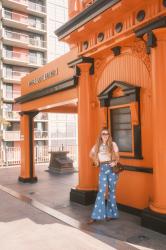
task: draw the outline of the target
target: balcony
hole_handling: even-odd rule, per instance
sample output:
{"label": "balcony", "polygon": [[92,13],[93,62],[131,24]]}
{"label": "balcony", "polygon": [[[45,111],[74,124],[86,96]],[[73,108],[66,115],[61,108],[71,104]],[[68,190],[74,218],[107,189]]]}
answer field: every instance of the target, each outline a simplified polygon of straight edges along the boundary
{"label": "balcony", "polygon": [[25,12],[28,6],[28,0],[2,0],[2,5],[11,9],[14,9]]}
{"label": "balcony", "polygon": [[3,39],[4,44],[12,46],[16,46],[24,48],[28,48],[37,50],[42,51],[46,51],[46,47],[47,45],[46,41],[42,40],[41,39],[36,37],[32,38],[31,39],[28,35],[21,33],[15,32],[3,29],[1,36]]}
{"label": "balcony", "polygon": [[46,64],[46,59],[42,58],[37,58],[36,56],[32,57],[33,56],[29,57],[29,65],[27,66],[33,67],[37,67],[37,68],[42,66]]}
{"label": "balcony", "polygon": [[0,16],[2,19],[3,24],[9,27],[13,27],[19,29],[26,30],[32,32],[36,32],[40,34],[40,33],[42,34],[46,32],[46,24],[39,21],[38,20],[36,21],[29,19],[28,14],[26,15],[21,14],[13,11],[9,11],[7,10],[1,9],[0,14]]}
{"label": "balcony", "polygon": [[26,28],[28,25],[28,16],[6,10],[2,10],[2,20],[3,24],[9,27],[12,27],[20,29],[26,29]]}
{"label": "balcony", "polygon": [[8,8],[21,11],[25,13],[28,13],[33,14],[37,16],[42,16],[40,17],[46,16],[46,6],[31,2],[32,1],[24,0],[2,0],[3,6],[7,7]]}
{"label": "balcony", "polygon": [[34,139],[37,140],[48,140],[48,131],[34,131]]}
{"label": "balcony", "polygon": [[46,6],[34,3],[30,1],[28,1],[28,8],[27,8],[29,12],[29,13],[39,16],[45,16],[46,14]]}
{"label": "balcony", "polygon": [[16,46],[20,47],[27,48],[29,43],[29,36],[25,34],[20,33],[7,30],[4,30],[3,28],[3,37],[2,35],[3,41],[4,43],[11,46]]}
{"label": "balcony", "polygon": [[43,40],[36,38],[29,38],[29,46],[27,46],[31,49],[39,50],[42,51],[46,51],[47,47],[46,49],[47,45],[47,42]]}
{"label": "balcony", "polygon": [[3,82],[11,83],[20,84],[21,78],[25,76],[27,73],[28,75],[28,72],[14,71],[12,71],[11,74],[6,74],[8,73],[3,72],[2,77]]}
{"label": "balcony", "polygon": [[46,62],[47,61],[43,58],[38,58],[37,56],[33,56],[25,53],[12,51],[8,50],[4,50],[3,52],[3,56],[2,58],[4,63],[9,64],[23,66],[31,67],[35,67],[37,68],[44,65]]}
{"label": "balcony", "polygon": [[4,111],[4,118],[8,121],[19,121],[20,120],[20,116],[18,112],[14,111]]}
{"label": "balcony", "polygon": [[46,24],[41,22],[36,22],[38,21],[34,22],[31,22],[31,20],[28,21],[28,25],[27,29],[28,31],[37,33],[41,34],[46,33]]}
{"label": "balcony", "polygon": [[20,131],[3,131],[3,140],[6,141],[20,141]]}
{"label": "balcony", "polygon": [[27,66],[27,65],[29,62],[28,54],[20,52],[12,51],[8,50],[4,50],[3,53],[3,62],[7,64],[18,65],[23,66]]}
{"label": "balcony", "polygon": [[3,94],[3,99],[9,101],[15,101],[13,100],[21,95],[21,91],[17,90],[19,91],[14,90],[12,91],[4,91]]}

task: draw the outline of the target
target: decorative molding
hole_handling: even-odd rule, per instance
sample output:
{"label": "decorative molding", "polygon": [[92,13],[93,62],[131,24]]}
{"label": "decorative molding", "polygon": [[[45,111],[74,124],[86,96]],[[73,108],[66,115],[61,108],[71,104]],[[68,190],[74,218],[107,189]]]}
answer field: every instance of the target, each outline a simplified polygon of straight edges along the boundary
{"label": "decorative molding", "polygon": [[103,41],[105,36],[103,32],[100,32],[97,36],[97,40],[98,42],[102,42]]}
{"label": "decorative molding", "polygon": [[[100,107],[108,107],[117,106],[125,104],[128,104],[128,106],[132,105],[134,101],[137,105],[137,117],[134,117],[134,124],[132,121],[132,117],[131,119],[133,135],[133,139],[134,147],[133,151],[134,155],[132,158],[137,159],[143,159],[142,154],[141,130],[140,119],[140,87],[123,82],[117,81],[113,81],[106,89],[101,92],[98,96],[100,103]],[[122,89],[124,95],[122,96],[117,97],[113,97],[113,94],[115,90],[120,88],[121,89]],[[132,115],[132,111],[130,106],[131,117]]]}
{"label": "decorative molding", "polygon": [[122,0],[99,0],[101,1],[96,1],[91,5],[87,8],[85,9],[76,16],[67,22],[55,31],[56,37],[57,35],[59,39],[61,39],[65,37],[71,33],[75,30],[79,28],[94,18],[99,15],[103,12],[110,8],[114,5],[121,1]]}
{"label": "decorative molding", "polygon": [[[130,13],[129,13],[123,17],[123,28],[123,36],[127,38],[129,30],[133,33],[143,29],[145,27],[149,26],[149,22],[154,23],[158,21],[159,19],[164,18],[163,15],[166,15],[166,11],[163,8],[161,1],[157,0],[152,2],[148,5],[143,5],[141,9],[131,9]],[[117,42],[119,36],[121,36],[121,32],[119,33],[115,32],[115,27],[117,23],[117,21],[115,18],[114,20],[110,19],[110,22],[106,25],[108,26],[103,26],[103,30],[99,30],[105,33],[105,38],[103,42],[103,46],[106,43],[108,47],[108,42],[114,42],[114,36],[116,36],[116,40]],[[82,42],[84,41],[78,41],[80,49],[79,53],[93,52],[98,50],[100,45],[100,42],[96,43],[97,39],[97,35],[95,32],[91,32],[87,37],[87,38],[90,42],[90,37],[93,36],[93,39],[89,44],[88,50],[84,51],[85,50],[81,50]],[[144,24],[143,28],[140,28],[143,25],[141,20],[143,20]],[[137,37],[141,38],[143,36],[141,35]],[[144,12],[145,12],[145,16],[144,17]],[[151,19],[151,21],[148,20]],[[148,30],[151,31],[151,29]]]}
{"label": "decorative molding", "polygon": [[120,22],[116,24],[115,26],[115,30],[118,34],[119,33],[122,31],[123,27],[123,23],[121,22]]}
{"label": "decorative molding", "polygon": [[56,93],[76,87],[76,86],[78,82],[78,77],[76,76],[71,77],[73,78],[69,78],[65,80],[58,82],[52,85],[45,88],[40,89],[27,94],[22,96],[15,99],[16,103],[23,103],[35,100],[52,94]]}
{"label": "decorative molding", "polygon": [[157,46],[157,39],[153,32],[151,31],[147,33],[147,40],[146,44],[147,54],[150,54],[151,50],[151,48],[153,48]]}
{"label": "decorative molding", "polygon": [[140,40],[136,40],[133,44],[129,46],[131,49],[131,53],[132,55],[137,57],[142,60],[144,64],[145,64],[148,71],[151,76],[151,62],[150,57],[147,53],[146,49],[146,45],[144,41],[139,39]]}
{"label": "decorative molding", "polygon": [[151,22],[146,25],[145,25],[141,28],[137,29],[134,31],[136,35],[136,37],[140,38],[147,33],[152,31],[153,30],[160,28],[162,28],[166,27],[166,16],[163,16],[159,18],[158,19]]}
{"label": "decorative molding", "polygon": [[139,10],[136,16],[137,21],[141,22],[142,21],[144,20],[145,16],[145,11],[144,10],[140,10],[140,12]]}
{"label": "decorative molding", "polygon": [[[132,102],[139,101],[139,97],[140,87],[136,86],[126,83],[118,81],[113,81],[106,89],[101,92],[98,96],[100,103],[101,107],[107,107],[111,106],[120,105]],[[124,94],[124,96],[113,98],[112,99],[112,95],[113,91],[117,88],[121,88]]]}
{"label": "decorative molding", "polygon": [[[76,68],[78,74],[80,75],[81,73],[81,71],[79,67],[79,64],[86,63],[92,64],[91,65],[91,66],[89,70],[89,74],[92,75],[94,74],[94,58],[88,57],[80,57],[78,58],[77,58],[74,60],[68,63],[68,66],[71,68]],[[79,72],[77,68],[77,66],[79,68]]]}
{"label": "decorative molding", "polygon": [[84,50],[88,49],[89,43],[88,41],[84,41],[83,44],[83,48]]}
{"label": "decorative molding", "polygon": [[117,56],[121,54],[121,46],[115,46],[117,47],[113,47],[111,50],[113,51],[115,57],[116,56]]}

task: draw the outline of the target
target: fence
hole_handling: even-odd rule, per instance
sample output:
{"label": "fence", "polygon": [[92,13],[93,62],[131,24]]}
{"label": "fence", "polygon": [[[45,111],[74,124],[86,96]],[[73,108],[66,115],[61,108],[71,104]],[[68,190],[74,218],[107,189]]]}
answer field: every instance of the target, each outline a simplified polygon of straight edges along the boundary
{"label": "fence", "polygon": [[[78,158],[78,149],[77,145],[58,145],[53,147],[43,146],[35,146],[34,149],[34,153],[35,163],[48,163],[50,159],[50,151],[68,151],[68,157],[70,157],[73,161],[74,165],[77,166]],[[7,148],[2,148],[0,151],[0,166],[9,166],[20,165],[21,163],[21,148],[19,147],[5,147]]]}

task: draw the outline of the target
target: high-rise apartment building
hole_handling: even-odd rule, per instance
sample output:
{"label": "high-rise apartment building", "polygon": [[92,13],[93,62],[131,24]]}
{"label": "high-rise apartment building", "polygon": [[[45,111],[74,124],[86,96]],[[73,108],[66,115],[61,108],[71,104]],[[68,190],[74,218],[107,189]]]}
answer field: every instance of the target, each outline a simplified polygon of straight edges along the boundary
{"label": "high-rise apartment building", "polygon": [[[0,105],[0,115],[1,119],[0,126],[1,133],[0,148],[16,148],[20,146],[20,117],[19,113],[20,109],[19,105],[14,103],[14,99],[20,95],[20,82],[21,78],[30,72],[42,66],[46,63],[65,53],[68,49],[68,46],[63,43],[58,41],[54,33],[55,29],[62,25],[67,19],[67,0],[2,0],[0,3],[0,96],[1,100]],[[35,119],[35,142],[37,146],[43,146],[54,145],[59,135],[55,137],[51,136],[61,132],[57,129],[56,120],[60,120],[60,116],[65,125],[67,120],[69,124],[73,123],[73,115],[70,123],[70,116],[55,115],[43,113],[39,113]],[[9,122],[11,126],[7,126],[3,124],[2,120]],[[49,134],[51,139],[50,143],[48,144]],[[48,116],[50,121],[48,123]],[[48,134],[48,128],[50,132]]]}
{"label": "high-rise apartment building", "polygon": [[55,35],[54,31],[67,21],[68,17],[68,0],[47,0],[47,35],[48,55],[48,61],[51,61],[60,56],[64,54],[68,51],[68,45],[62,42],[59,42],[57,37]]}
{"label": "high-rise apartment building", "polygon": [[[1,122],[1,131],[3,131],[1,145],[3,147],[18,147],[20,144],[20,117],[19,113],[20,109],[19,105],[14,103],[14,99],[20,95],[20,79],[28,73],[47,63],[47,13],[46,2],[42,0],[34,1],[36,0],[2,0],[0,3],[0,17],[1,21],[0,28],[0,52],[1,56],[0,65],[0,72],[1,76],[0,80],[1,98],[1,115],[5,121],[10,122],[10,126],[4,126]],[[46,132],[48,126],[47,115],[40,114],[36,119],[35,128],[35,140],[42,139],[44,140],[48,138]]]}

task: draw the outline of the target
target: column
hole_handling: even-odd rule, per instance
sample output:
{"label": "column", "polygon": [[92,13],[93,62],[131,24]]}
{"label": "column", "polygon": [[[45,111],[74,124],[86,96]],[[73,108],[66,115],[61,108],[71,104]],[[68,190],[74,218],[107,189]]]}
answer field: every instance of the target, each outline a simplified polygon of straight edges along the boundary
{"label": "column", "polygon": [[21,121],[20,126],[21,124],[21,168],[20,172],[19,181],[24,182],[28,182],[33,183],[37,181],[37,177],[35,175],[35,171],[34,164],[35,166],[34,157],[34,140],[33,135],[34,130],[33,126],[34,122],[33,121],[33,117],[37,114],[35,113],[27,113],[21,112]]}
{"label": "column", "polygon": [[75,190],[72,189],[70,198],[73,201],[83,204],[90,204],[94,201],[96,192],[93,190],[97,190],[97,175],[98,169],[92,166],[92,162],[89,157],[89,154],[93,144],[95,141],[94,137],[96,136],[96,128],[97,128],[95,120],[96,120],[95,111],[95,107],[93,95],[94,95],[93,86],[92,76],[90,75],[89,71],[91,64],[85,63],[80,63],[79,67],[81,71],[81,74],[79,78],[78,89],[78,155],[79,177],[79,182]]}
{"label": "column", "polygon": [[145,213],[143,220],[143,225],[161,232],[166,233],[166,171],[166,55],[166,28],[162,28],[153,31],[153,32],[157,39],[157,45],[155,48],[151,48],[152,70],[152,108],[153,122],[152,126],[153,132],[153,168],[153,195],[152,200],[149,206],[150,210]]}

